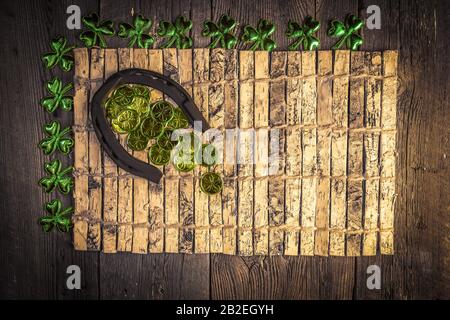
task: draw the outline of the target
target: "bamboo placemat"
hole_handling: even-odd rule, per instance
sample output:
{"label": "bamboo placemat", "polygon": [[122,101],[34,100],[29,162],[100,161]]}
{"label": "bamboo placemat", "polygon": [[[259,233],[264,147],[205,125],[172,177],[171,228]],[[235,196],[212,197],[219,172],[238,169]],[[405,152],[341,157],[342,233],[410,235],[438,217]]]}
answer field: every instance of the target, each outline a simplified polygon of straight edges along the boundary
{"label": "bamboo placemat", "polygon": [[[191,253],[222,253],[236,255],[327,255],[348,256],[384,254],[393,254],[397,80],[397,52],[328,51],[308,52],[258,52],[216,49],[175,50],[115,49],[81,49],[75,49],[74,137],[75,141],[74,245],[77,250],[101,250],[105,252],[130,251],[136,253],[170,252]],[[89,119],[89,100],[105,79],[119,70],[133,67],[154,70],[169,76],[183,85],[193,98],[212,127],[220,130],[235,143],[224,151],[223,159],[253,160],[256,164],[225,163],[214,168],[224,176],[224,188],[221,194],[210,197],[199,190],[198,177],[205,169],[195,169],[194,173],[180,174],[171,166],[163,167],[164,177],[159,185],[134,177],[116,166],[101,149]],[[147,161],[147,152],[133,152],[134,157]],[[233,128],[247,129],[235,136]],[[249,147],[254,139],[258,142],[254,150]]]}

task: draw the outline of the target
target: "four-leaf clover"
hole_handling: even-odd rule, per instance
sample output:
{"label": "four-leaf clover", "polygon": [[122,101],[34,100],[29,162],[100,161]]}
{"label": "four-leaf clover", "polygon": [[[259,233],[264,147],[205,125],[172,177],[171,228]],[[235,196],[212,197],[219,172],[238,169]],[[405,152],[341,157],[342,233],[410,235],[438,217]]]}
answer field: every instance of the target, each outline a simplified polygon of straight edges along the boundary
{"label": "four-leaf clover", "polygon": [[340,39],[331,49],[340,49],[345,42],[347,48],[353,50],[357,50],[359,46],[361,46],[363,42],[362,38],[357,32],[362,28],[364,23],[363,19],[358,18],[353,15],[348,15],[345,21],[345,24],[338,20],[333,20],[328,31],[328,35],[332,37],[339,37]]}
{"label": "four-leaf clover", "polygon": [[166,42],[161,45],[162,48],[168,48],[174,46],[179,49],[186,49],[191,48],[193,43],[192,38],[185,34],[192,28],[192,21],[187,19],[183,16],[178,16],[176,19],[174,24],[170,22],[166,21],[162,21],[159,23],[159,27],[157,31],[157,34],[162,37],[169,38]]}
{"label": "four-leaf clover", "polygon": [[222,15],[217,24],[209,20],[205,21],[203,24],[202,36],[207,37],[211,37],[211,42],[208,48],[216,48],[220,44],[222,48],[228,49],[232,49],[237,43],[237,39],[234,34],[234,30],[237,24],[234,19],[227,15]]}
{"label": "four-leaf clover", "polygon": [[42,55],[42,60],[45,64],[46,68],[51,69],[57,65],[59,65],[62,70],[66,72],[71,70],[74,64],[74,60],[73,57],[67,54],[70,51],[75,47],[73,46],[67,47],[67,40],[64,36],[51,40],[50,46],[53,52],[46,53]]}
{"label": "four-leaf clover", "polygon": [[66,176],[73,171],[73,167],[70,166],[62,170],[62,165],[60,160],[56,159],[50,162],[45,163],[44,169],[49,175],[40,179],[38,184],[41,185],[46,193],[51,193],[57,188],[61,193],[66,195],[69,194],[72,189],[74,184],[72,176]]}
{"label": "four-leaf clover", "polygon": [[275,25],[272,23],[264,19],[262,19],[258,22],[257,29],[253,28],[252,26],[248,25],[244,27],[244,32],[241,38],[244,42],[254,43],[250,48],[250,50],[257,50],[257,49],[269,51],[270,52],[276,48],[276,44],[270,37],[275,30]]}
{"label": "four-leaf clover", "polygon": [[73,97],[65,94],[73,88],[72,82],[64,86],[63,85],[61,79],[55,78],[46,83],[47,89],[51,96],[45,97],[40,102],[41,106],[50,113],[53,113],[59,106],[65,111],[71,111],[73,104]]}
{"label": "four-leaf clover", "polygon": [[71,220],[71,216],[73,212],[73,208],[69,207],[63,210],[62,209],[62,205],[60,201],[56,199],[47,203],[44,207],[44,210],[49,214],[40,218],[39,222],[45,232],[49,232],[56,227],[59,231],[64,232],[68,232],[73,225]]}
{"label": "four-leaf clover", "polygon": [[320,23],[312,18],[313,17],[308,16],[305,21],[302,27],[297,22],[289,21],[288,25],[288,29],[286,32],[287,37],[295,40],[288,47],[289,50],[296,50],[299,46],[303,45],[303,50],[314,50],[318,47],[320,43],[319,39],[314,36],[314,33],[318,31],[320,27]]}
{"label": "four-leaf clover", "polygon": [[71,129],[69,126],[61,131],[60,124],[58,121],[52,121],[44,126],[44,131],[49,136],[41,140],[39,144],[39,148],[42,149],[45,155],[51,155],[57,149],[64,154],[70,153],[74,144],[73,138],[65,137],[70,131],[71,133]]}
{"label": "four-leaf clover", "polygon": [[86,26],[88,30],[81,33],[80,36],[80,40],[84,42],[87,47],[91,47],[96,46],[98,41],[100,48],[106,48],[106,42],[104,36],[109,36],[114,35],[115,32],[113,27],[113,23],[111,20],[107,20],[99,21],[99,17],[95,12],[90,15],[82,18],[82,23]]}
{"label": "four-leaf clover", "polygon": [[119,28],[118,36],[122,38],[130,38],[129,47],[133,47],[137,43],[138,48],[148,48],[152,46],[154,42],[154,38],[150,35],[145,32],[152,26],[152,20],[144,18],[142,15],[137,15],[133,20],[133,26],[127,23],[120,23]]}

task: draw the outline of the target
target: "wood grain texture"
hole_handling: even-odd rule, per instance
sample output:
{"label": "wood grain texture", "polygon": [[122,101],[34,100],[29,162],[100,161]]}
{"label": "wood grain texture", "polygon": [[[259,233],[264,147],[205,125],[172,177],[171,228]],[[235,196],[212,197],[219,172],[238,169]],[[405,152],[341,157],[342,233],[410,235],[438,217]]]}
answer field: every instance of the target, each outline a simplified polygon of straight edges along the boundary
{"label": "wood grain texture", "polygon": [[[446,56],[437,54],[445,49],[449,28],[441,28],[448,20],[448,4],[444,2],[366,1],[320,1],[283,2],[263,1],[254,7],[243,1],[194,1],[188,6],[177,1],[164,2],[116,1],[79,1],[83,13],[100,10],[101,16],[131,22],[131,8],[139,8],[142,14],[155,18],[163,16],[168,19],[191,10],[195,25],[200,26],[203,18],[213,14],[216,19],[224,12],[229,12],[241,22],[256,24],[258,18],[264,16],[272,20],[279,26],[286,25],[288,19],[301,20],[309,11],[323,23],[332,17],[341,18],[350,12],[364,16],[367,5],[378,4],[383,12],[383,36],[376,30],[363,29],[365,41],[363,49],[371,50],[400,49],[397,85],[399,89],[397,120],[398,129],[395,227],[398,234],[395,238],[396,252],[394,256],[335,258],[274,257],[260,264],[256,260],[212,254],[210,292],[209,277],[196,277],[194,261],[201,261],[203,256],[188,258],[165,255],[131,256],[74,252],[65,235],[54,234],[43,238],[35,223],[37,204],[50,199],[34,187],[20,181],[39,180],[44,159],[34,146],[39,142],[42,123],[54,118],[37,108],[30,112],[22,112],[22,108],[35,104],[45,93],[41,85],[53,75],[61,75],[58,70],[43,72],[38,56],[48,49],[46,45],[53,34],[64,34],[73,42],[78,34],[64,27],[68,1],[57,2],[50,13],[43,2],[23,3],[19,1],[4,4],[0,19],[6,24],[11,24],[18,33],[29,35],[28,39],[12,38],[2,48],[5,65],[14,66],[2,73],[2,99],[18,106],[12,111],[4,107],[1,117],[3,128],[26,128],[24,136],[15,136],[0,143],[2,173],[9,188],[2,189],[0,205],[2,214],[11,224],[2,226],[1,243],[11,243],[6,249],[2,244],[2,283],[6,283],[0,291],[2,297],[98,298],[178,298],[182,297],[245,298],[401,298],[448,298],[448,240],[448,215],[444,202],[449,166],[444,154],[448,154],[448,114],[447,110],[448,92],[444,88],[446,81]],[[65,290],[65,267],[70,264],[79,264],[83,271],[83,290]],[[382,289],[377,292],[366,290],[366,267],[371,264],[379,264],[382,269]],[[21,171],[7,167],[13,160],[12,144],[23,144],[24,157],[14,160]],[[319,33],[322,49],[329,49],[335,39],[326,37],[325,22]],[[285,49],[286,41],[280,26],[275,37],[280,49]],[[15,86],[30,82],[29,93],[26,97],[14,90]],[[66,125],[72,125],[72,115],[58,112],[55,116]],[[107,40],[110,46],[125,46],[127,41],[114,37]],[[16,203],[24,203],[23,216],[12,215]],[[25,177],[13,181],[5,168]],[[25,69],[14,63],[18,57],[28,62]],[[17,52],[15,48],[32,43],[30,50]],[[31,265],[42,277],[35,277],[27,271]],[[14,79],[5,79],[10,70],[16,71]],[[26,240],[16,238],[26,229]],[[64,80],[69,81],[73,74],[63,74]],[[417,34],[425,35],[424,41],[418,41]],[[35,16],[46,23],[35,24]],[[15,248],[20,248],[21,256],[17,255]],[[202,45],[195,39],[195,46]]]}

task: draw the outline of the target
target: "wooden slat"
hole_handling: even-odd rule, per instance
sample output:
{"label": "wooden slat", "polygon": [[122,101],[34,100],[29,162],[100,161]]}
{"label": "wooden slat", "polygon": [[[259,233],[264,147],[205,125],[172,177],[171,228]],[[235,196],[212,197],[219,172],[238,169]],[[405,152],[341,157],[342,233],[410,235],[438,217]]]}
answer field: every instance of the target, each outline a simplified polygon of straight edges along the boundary
{"label": "wooden slat", "polygon": [[[208,195],[202,192],[201,192],[199,184],[199,175],[206,170],[203,168],[199,167],[194,169],[197,176],[195,180],[194,192],[195,204],[194,210],[195,214],[195,224],[197,228],[195,232],[195,253],[208,253],[210,248],[209,239],[209,214],[208,209],[209,205],[208,200]],[[209,81],[209,49],[193,49],[193,79],[194,83],[193,88],[193,99],[205,118],[208,119],[208,85],[204,84]]]}
{"label": "wooden slat", "polygon": [[[117,177],[118,173],[118,169],[116,165],[105,152],[103,152],[104,170],[104,174],[105,176],[103,180],[104,189],[103,194],[104,194],[103,211],[103,220],[105,224],[103,228],[103,252],[108,253],[114,253],[118,250],[116,249],[117,237],[117,217],[118,185]],[[105,70],[104,75],[105,79],[117,72],[118,68],[117,49],[105,49]]]}
{"label": "wooden slat", "polygon": [[[349,93],[349,97],[350,101],[349,106],[349,128],[362,128],[364,125],[364,78],[356,77],[358,78],[351,78],[349,84],[350,88]],[[359,76],[367,74],[367,70],[365,56],[365,52],[357,51],[351,51],[351,65],[350,70],[352,76]]]}
{"label": "wooden slat", "polygon": [[[367,180],[365,181],[364,208],[364,229],[362,254],[366,256],[376,255],[377,251],[377,244],[378,232],[373,230],[378,229],[379,211],[379,193],[380,181],[375,177],[379,177],[379,151],[380,133],[364,133],[364,143],[365,175]],[[366,83],[366,90],[365,95],[366,99],[365,122],[365,126],[369,128],[379,128],[381,117],[381,96],[382,80],[369,77]],[[369,70],[369,76],[381,76],[382,56],[380,52],[373,52],[368,55],[367,63]]]}
{"label": "wooden slat", "polygon": [[348,121],[348,94],[349,80],[348,76],[349,72],[350,60],[350,52],[347,50],[335,50],[334,75],[339,77],[334,78],[333,83],[333,100],[332,104],[333,116],[333,122],[336,127],[347,127]]}
{"label": "wooden slat", "polygon": [[74,107],[74,123],[75,127],[73,133],[75,143],[74,148],[74,165],[76,172],[74,179],[74,205],[75,209],[74,216],[75,217],[73,235],[74,246],[76,250],[87,250],[87,221],[81,218],[88,213],[89,205],[89,201],[87,197],[88,191],[88,132],[83,127],[86,125],[88,116],[88,98],[89,60],[88,50],[84,48],[74,49],[74,57],[76,62],[75,67],[75,84]]}
{"label": "wooden slat", "polygon": [[[91,220],[88,225],[88,229],[87,246],[88,250],[100,250],[101,246],[101,225],[100,223],[102,215],[102,180],[101,176],[103,172],[102,167],[102,155],[99,142],[95,133],[92,130],[89,134],[89,172],[91,176],[89,183],[89,216]],[[104,49],[91,49],[90,80],[91,80],[90,91],[90,100],[101,85],[103,81],[104,69]]]}
{"label": "wooden slat", "polygon": [[[170,164],[164,167],[164,172],[166,176],[165,183],[165,189],[166,193],[165,202],[165,251],[174,253],[178,252],[179,244],[179,225],[178,227],[179,219],[179,173],[173,165]],[[175,81],[179,83],[179,72],[177,54],[177,50],[174,48],[162,49],[163,55],[163,73]]]}
{"label": "wooden slat", "polygon": [[[314,253],[315,220],[317,200],[317,179],[315,178],[303,178],[302,185],[302,193],[301,224],[303,228],[300,237],[300,251],[302,255],[313,255]],[[316,52],[302,52],[302,76],[307,77],[302,80],[302,101],[301,99],[302,121],[302,125],[315,125],[317,122],[317,94],[316,79],[312,76],[316,74]],[[303,177],[310,177],[315,175],[317,168],[317,129],[303,129],[302,134],[302,173]]]}
{"label": "wooden slat", "polygon": [[287,179],[285,182],[285,223],[287,230],[285,233],[284,244],[285,242],[284,251],[284,255],[299,255],[299,231],[295,229],[290,229],[290,227],[294,228],[298,228],[300,224],[301,196],[301,188],[302,180],[299,178],[295,178],[293,179]]}
{"label": "wooden slat", "polygon": [[[148,221],[149,209],[148,180],[138,177],[134,177],[133,192],[133,233],[132,252],[135,253],[145,254],[148,250],[148,230],[147,225]],[[133,49],[133,64],[135,68],[148,69],[148,51],[145,49]],[[133,156],[141,161],[148,162],[148,158],[147,151],[143,150],[144,151],[133,151]]]}
{"label": "wooden slat", "polygon": [[[245,130],[253,127],[254,122],[254,84],[251,82],[243,82],[240,84],[239,97],[239,132],[237,145],[238,165],[238,177],[253,177],[253,172],[252,148],[253,130]],[[254,188],[252,179],[248,178],[238,182],[238,226],[248,229],[238,229],[238,252],[242,255],[253,255],[253,239],[252,232],[249,228],[253,227],[253,213],[254,205],[253,200]],[[251,51],[241,51],[239,65],[240,74],[239,76],[241,81],[250,80],[254,78],[254,53]]]}
{"label": "wooden slat", "polygon": [[[133,231],[131,223],[133,219],[133,179],[128,176],[128,172],[120,168],[119,169],[119,176],[125,176],[127,177],[120,178],[118,182],[118,218],[119,226],[118,230],[117,249],[119,251],[131,251],[132,247]],[[133,67],[133,49],[124,49],[118,49],[119,71]],[[122,135],[118,138],[122,145],[130,152],[126,146],[126,139],[125,135]]]}
{"label": "wooden slat", "polygon": [[254,255],[268,255],[268,198],[268,143],[269,107],[269,53],[264,51],[255,51],[255,95],[254,114],[255,140],[255,176],[259,178],[254,183],[254,196],[256,200],[254,206],[254,224],[255,228],[254,235]]}
{"label": "wooden slat", "polygon": [[362,230],[362,212],[363,190],[363,181],[359,180],[348,180],[347,201],[347,230],[348,232],[346,238],[347,250],[346,252],[347,256],[359,256],[361,253],[361,233],[353,233]]}
{"label": "wooden slat", "polygon": [[[164,251],[164,200],[165,180],[163,176],[159,184],[149,183],[149,198],[150,208],[149,223],[150,225],[148,239],[148,251],[152,253],[159,253]],[[163,57],[162,50],[148,50],[148,56],[149,62],[148,69],[156,72],[163,73]],[[162,93],[156,90],[152,90],[151,95],[151,100],[157,100],[162,99]]]}
{"label": "wooden slat", "polygon": [[317,173],[320,175],[317,183],[317,193],[316,224],[317,230],[315,233],[315,255],[320,255],[324,256],[328,255],[329,237],[330,197],[330,177],[331,172],[330,168],[331,158],[331,129],[327,127],[332,123],[333,116],[332,109],[332,82],[329,77],[332,73],[332,51],[318,51],[318,87],[317,122],[319,126],[317,141]]}
{"label": "wooden slat", "polygon": [[338,50],[334,52],[335,56],[333,75],[336,76],[333,80],[333,90],[332,105],[333,123],[336,128],[332,131],[331,156],[331,196],[330,219],[330,237],[329,254],[334,255],[341,256],[345,255],[345,236],[344,231],[346,224],[346,197],[347,183],[345,178],[347,169],[347,134],[346,130],[348,123],[348,101],[350,56],[350,52],[346,50]]}
{"label": "wooden slat", "polygon": [[[180,221],[182,226],[179,237],[179,252],[184,253],[193,253],[194,247],[194,188],[194,182],[192,173],[185,174],[181,174],[179,185],[179,201]],[[192,96],[192,81],[193,77],[192,66],[192,50],[187,49],[185,50],[179,50],[178,53],[179,81],[187,92]]]}
{"label": "wooden slat", "polygon": [[[211,130],[213,138],[208,141],[216,146],[217,150],[222,150],[222,137],[221,133],[224,126],[224,84],[220,82],[224,80],[225,63],[224,60],[225,49],[214,49],[211,51],[210,64],[210,80],[208,104],[208,120],[212,130]],[[222,207],[222,195],[220,194],[209,196],[209,211],[210,223],[213,228],[210,231],[210,253],[223,253],[223,229],[217,227],[223,226]],[[222,159],[219,159],[220,163],[214,166],[213,170],[221,175],[223,171]]]}
{"label": "wooden slat", "polygon": [[[270,74],[271,82],[269,88],[270,103],[269,108],[269,121],[271,138],[269,150],[272,157],[278,158],[278,168],[273,167],[270,171],[270,174],[283,174],[285,171],[285,139],[286,129],[272,128],[278,126],[282,126],[286,124],[286,83],[285,78],[287,70],[287,52],[273,52],[270,61]],[[284,204],[285,184],[283,179],[278,177],[270,178],[268,183],[269,193],[269,226],[279,226],[284,224]],[[284,253],[284,230],[277,228],[269,228],[269,255],[280,255]],[[275,138],[278,133],[278,139]]]}
{"label": "wooden slat", "polygon": [[394,214],[395,196],[396,198],[395,189],[395,178],[387,178],[381,180],[380,187],[380,212],[379,210],[380,218],[380,254],[393,254],[394,252],[393,232],[392,228],[394,227]]}
{"label": "wooden slat", "polygon": [[[224,161],[223,172],[225,177],[229,176],[234,177],[236,173],[236,156],[235,129],[237,125],[238,107],[237,73],[238,61],[237,50],[225,50],[225,65],[224,76],[226,80],[224,91],[224,128],[228,131],[225,131],[223,161]],[[230,179],[224,179],[224,185],[222,193],[222,209],[224,226],[223,233],[223,253],[228,254],[236,254],[237,242],[236,244],[237,207],[236,202],[237,184],[233,177]]]}

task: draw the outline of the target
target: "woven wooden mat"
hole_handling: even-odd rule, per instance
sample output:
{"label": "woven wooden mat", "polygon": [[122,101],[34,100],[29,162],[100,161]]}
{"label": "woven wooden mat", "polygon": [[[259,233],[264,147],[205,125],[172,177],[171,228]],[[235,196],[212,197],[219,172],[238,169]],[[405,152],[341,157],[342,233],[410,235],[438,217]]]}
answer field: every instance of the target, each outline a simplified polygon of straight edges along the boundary
{"label": "woven wooden mat", "polygon": [[[190,253],[219,253],[245,255],[358,255],[393,254],[397,80],[397,51],[371,52],[328,51],[308,52],[257,52],[214,49],[175,50],[115,49],[86,49],[75,49],[74,137],[75,141],[74,245],[77,250],[101,250],[105,252],[130,251],[136,253],[171,252]],[[89,119],[89,100],[105,79],[119,70],[131,67],[154,70],[170,76],[184,86],[213,127],[223,131],[234,128],[251,129],[236,135],[226,133],[235,143],[224,151],[224,159],[253,159],[256,164],[221,163],[215,170],[221,172],[224,179],[224,188],[221,194],[207,197],[198,187],[199,175],[206,169],[196,169],[195,173],[179,174],[170,166],[163,168],[164,177],[159,186],[117,168],[101,150]],[[134,157],[147,161],[147,152],[133,152]],[[255,150],[250,149],[252,138],[257,141]],[[161,93],[153,92],[154,98]]]}

